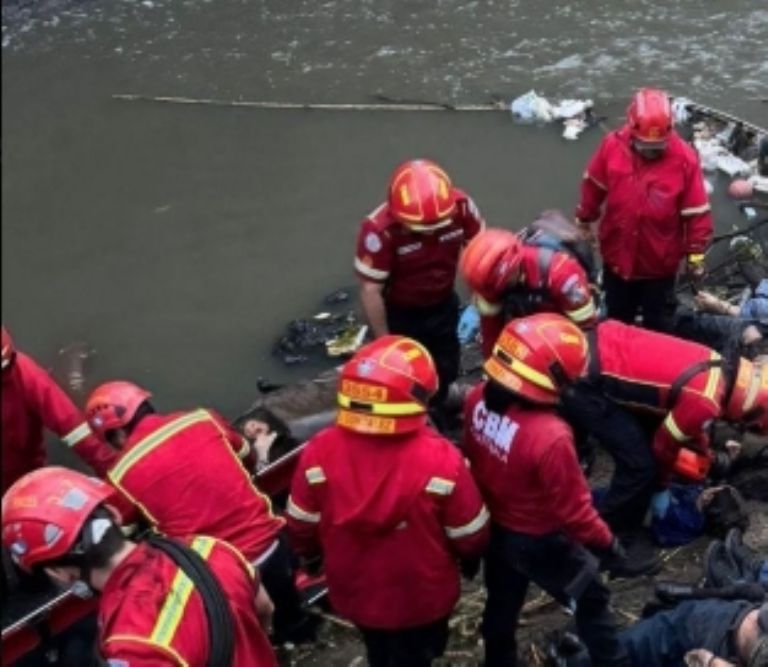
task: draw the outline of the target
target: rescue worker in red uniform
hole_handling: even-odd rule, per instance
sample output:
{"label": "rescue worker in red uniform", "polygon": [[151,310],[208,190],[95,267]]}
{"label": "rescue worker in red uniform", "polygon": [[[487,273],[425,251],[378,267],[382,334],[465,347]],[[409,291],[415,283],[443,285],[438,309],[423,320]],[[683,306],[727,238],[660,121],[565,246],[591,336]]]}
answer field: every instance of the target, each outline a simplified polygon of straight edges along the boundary
{"label": "rescue worker in red uniform", "polygon": [[459,559],[476,560],[483,553],[488,537],[488,513],[459,449],[426,424],[427,402],[437,389],[438,379],[432,359],[425,347],[407,337],[387,335],[360,349],[343,368],[339,386],[337,423],[314,436],[307,444],[294,475],[288,506],[288,529],[298,552],[307,558],[323,553],[330,599],[335,610],[351,620],[362,631],[370,667],[426,667],[445,650],[448,634],[448,619],[460,593]]}
{"label": "rescue worker in red uniform", "polygon": [[68,396],[44,370],[29,356],[15,349],[9,333],[3,325],[2,330],[2,489],[3,493],[24,474],[46,464],[44,428],[50,429],[102,477],[116,458],[116,453],[94,436],[82,414]]}
{"label": "rescue worker in red uniform", "polygon": [[[109,503],[114,490],[107,484],[62,467],[46,467],[23,476],[4,495],[2,505],[2,540],[17,564],[26,571],[43,568],[52,579],[68,586],[79,580],[101,593],[99,605],[99,650],[109,665],[131,667],[206,667],[210,665],[238,667],[275,667],[277,663],[259,619],[259,604],[268,604],[267,597],[257,604],[259,584],[253,570],[230,544],[208,537],[188,536],[174,547],[198,562],[201,574],[194,574],[177,563],[170,554],[156,544],[157,538],[138,543],[125,539]],[[207,600],[212,588],[219,604],[212,615]],[[210,589],[204,592],[197,577]]]}
{"label": "rescue worker in red uniform", "polygon": [[574,426],[590,433],[609,451],[616,465],[609,489],[599,505],[602,516],[616,531],[633,530],[641,525],[656,484],[660,482],[663,487],[673,474],[695,481],[704,480],[713,464],[722,469],[729,462],[726,454],[714,457],[709,448],[710,426],[715,419],[727,420],[761,433],[768,433],[768,368],[740,357],[733,368],[711,349],[696,343],[606,319],[588,334],[591,350],[590,368],[583,381],[563,396],[562,413]]}
{"label": "rescue worker in red uniform", "polygon": [[120,456],[106,476],[128,502],[138,507],[145,518],[161,532],[171,537],[182,537],[193,534],[208,535],[232,543],[259,572],[264,585],[275,603],[274,642],[307,640],[312,634],[312,624],[301,606],[300,596],[295,587],[293,559],[282,535],[284,520],[273,514],[269,498],[261,493],[250,477],[256,458],[247,440],[235,431],[215,412],[205,409],[161,415],[149,404],[150,393],[132,383],[117,381],[103,384],[94,390],[86,403],[86,415],[93,430],[120,451]]}
{"label": "rescue worker in red uniform", "polygon": [[411,160],[399,166],[391,178],[387,200],[365,218],[359,231],[354,266],[361,283],[360,296],[362,306],[374,336],[379,337],[389,333],[405,335],[418,340],[429,350],[437,366],[440,384],[433,400],[439,422],[439,408],[447,395],[449,385],[458,377],[460,349],[457,333],[459,302],[454,287],[460,253],[465,244],[483,228],[484,222],[475,204],[467,194],[452,185],[450,178],[439,166],[429,160]]}
{"label": "rescue worker in red uniform", "polygon": [[603,264],[603,283],[608,317],[634,324],[638,311],[642,311],[643,326],[659,330],[665,329],[665,306],[669,300],[680,264],[685,258],[688,272],[695,278],[703,273],[704,254],[713,232],[709,203],[697,154],[674,130],[670,101],[665,92],[653,89],[641,89],[634,96],[628,110],[627,125],[606,135],[588,164],[584,176],[576,218],[588,236],[592,235],[591,224],[599,219],[598,235]]}
{"label": "rescue worker in red uniform", "polygon": [[515,629],[531,581],[540,587],[575,614],[578,631],[589,650],[593,666],[629,665],[629,661],[617,638],[615,622],[609,610],[609,592],[598,577],[599,559],[616,574],[631,574],[623,550],[592,504],[591,494],[578,462],[571,430],[555,411],[560,394],[586,370],[588,350],[584,335],[575,324],[557,314],[541,313],[508,322],[484,366],[488,379],[475,387],[466,398],[463,443],[473,474],[488,505],[492,521],[491,540],[485,562],[484,575],[488,595],[481,628],[485,646],[485,667],[513,667],[517,665]]}
{"label": "rescue worker in red uniform", "polygon": [[461,258],[460,267],[461,274],[474,295],[474,301],[481,317],[481,331],[484,357],[489,357],[507,319],[542,311],[562,312],[581,327],[592,326],[598,315],[588,276],[579,261],[566,252],[525,244],[511,231],[499,229],[488,229],[475,237],[468,245]]}

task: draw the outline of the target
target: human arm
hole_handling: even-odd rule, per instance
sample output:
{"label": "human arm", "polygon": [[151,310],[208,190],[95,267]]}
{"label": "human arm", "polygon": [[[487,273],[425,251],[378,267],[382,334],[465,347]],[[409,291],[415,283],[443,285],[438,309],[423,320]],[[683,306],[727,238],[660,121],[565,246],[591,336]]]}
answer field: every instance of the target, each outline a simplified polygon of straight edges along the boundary
{"label": "human arm", "polygon": [[374,337],[384,336],[388,333],[388,329],[385,304],[383,294],[384,284],[367,280],[360,280],[360,300],[366,318],[371,328]]}
{"label": "human arm", "polygon": [[16,360],[23,378],[25,401],[39,416],[45,427],[55,433],[70,448],[75,452],[102,477],[106,474],[118,457],[118,452],[94,435],[83,415],[66,393],[62,390],[49,374],[27,355],[18,351]]}
{"label": "human arm", "polygon": [[388,231],[379,229],[370,219],[365,219],[362,224],[358,236],[354,263],[355,271],[360,281],[360,300],[366,318],[375,337],[386,335],[388,331],[384,295],[384,290],[391,268],[393,257],[393,252]]}
{"label": "human arm", "polygon": [[467,464],[458,452],[454,452],[458,460],[453,478],[453,485],[444,501],[441,514],[443,526],[451,549],[459,558],[467,560],[479,558],[485,551],[490,535],[489,514]]}
{"label": "human arm", "polygon": [[583,268],[578,261],[566,253],[556,252],[552,260],[548,274],[548,290],[551,298],[560,311],[580,327],[587,327],[595,323],[598,314],[587,275]]}
{"label": "human arm", "polygon": [[326,483],[325,473],[322,466],[315,456],[315,449],[310,441],[303,452],[293,476],[286,512],[286,528],[292,547],[301,556],[310,558],[320,553],[319,528],[321,517],[321,500],[320,495]]}
{"label": "human arm", "polygon": [[[693,392],[688,393],[684,390],[655,432],[652,444],[652,450],[659,466],[661,481],[666,482],[674,469],[675,462],[682,447],[694,450],[699,456],[708,457],[710,461],[714,459],[710,451],[707,424],[719,416],[721,410],[714,398]],[[712,387],[713,395],[718,383],[718,378],[723,373],[718,366],[709,370],[708,386]]]}
{"label": "human arm", "polygon": [[573,540],[586,546],[600,550],[609,549],[614,539],[610,529],[600,516],[594,506],[589,488],[579,465],[572,434],[561,434],[552,439],[551,446],[541,455],[539,470],[542,480],[550,490],[549,501],[562,526],[562,530]]}

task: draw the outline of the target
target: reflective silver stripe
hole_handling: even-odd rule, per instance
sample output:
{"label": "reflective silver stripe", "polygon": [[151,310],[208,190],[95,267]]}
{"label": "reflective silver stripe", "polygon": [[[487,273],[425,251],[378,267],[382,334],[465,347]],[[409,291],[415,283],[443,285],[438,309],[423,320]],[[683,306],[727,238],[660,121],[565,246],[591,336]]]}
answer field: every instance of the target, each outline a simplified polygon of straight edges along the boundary
{"label": "reflective silver stripe", "polygon": [[354,264],[355,269],[362,274],[375,280],[380,281],[384,280],[389,276],[389,272],[375,269],[362,262],[359,258],[355,257]]}
{"label": "reflective silver stripe", "polygon": [[429,481],[426,487],[426,492],[446,496],[451,494],[455,486],[455,482],[437,477],[432,477]]}
{"label": "reflective silver stripe", "polygon": [[315,466],[306,470],[305,475],[308,482],[310,485],[319,484],[325,482],[326,480],[323,469],[319,466]]}
{"label": "reflective silver stripe", "polygon": [[607,188],[604,184],[599,181],[587,171],[585,171],[583,177],[590,180],[596,185],[600,188],[604,190],[607,190]]}
{"label": "reflective silver stripe", "polygon": [[92,433],[90,428],[87,422],[83,422],[67,434],[61,438],[68,447],[73,447]]}
{"label": "reflective silver stripe", "polygon": [[280,544],[279,540],[275,540],[265,551],[260,554],[258,558],[250,563],[251,567],[257,568],[261,565],[273,554]]}
{"label": "reflective silver stripe", "polygon": [[679,212],[683,216],[688,216],[700,214],[709,211],[711,207],[709,203],[696,207],[691,207],[683,209]]}
{"label": "reflective silver stripe", "polygon": [[476,533],[486,525],[490,517],[490,515],[484,504],[477,516],[471,521],[463,526],[455,527],[445,527],[445,531],[448,537],[452,539],[456,539]]}
{"label": "reflective silver stripe", "polygon": [[307,512],[296,504],[290,496],[288,500],[287,510],[286,510],[289,515],[295,519],[310,523],[319,523],[321,517],[321,513],[315,513]]}

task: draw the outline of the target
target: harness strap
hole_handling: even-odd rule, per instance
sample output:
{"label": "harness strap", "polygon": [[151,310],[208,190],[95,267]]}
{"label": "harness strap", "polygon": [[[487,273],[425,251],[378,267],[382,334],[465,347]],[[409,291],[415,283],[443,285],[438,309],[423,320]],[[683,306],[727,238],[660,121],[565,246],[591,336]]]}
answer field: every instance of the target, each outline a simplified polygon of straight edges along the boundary
{"label": "harness strap", "polygon": [[718,358],[699,362],[692,365],[681,373],[673,382],[670,389],[665,406],[667,410],[671,410],[675,405],[684,386],[694,377],[699,374],[712,368],[719,367],[723,368],[725,364],[723,358]]}
{"label": "harness strap", "polygon": [[601,375],[601,369],[598,346],[598,334],[597,327],[591,327],[584,331],[587,341],[589,353],[589,360],[587,377],[591,382],[595,382],[599,380]]}
{"label": "harness strap", "polygon": [[220,583],[214,576],[210,568],[199,554],[192,549],[178,542],[153,533],[147,538],[147,542],[170,557],[174,562],[189,578],[201,597],[208,622],[208,631],[210,648],[207,667],[232,667],[234,655],[234,621],[231,609]]}

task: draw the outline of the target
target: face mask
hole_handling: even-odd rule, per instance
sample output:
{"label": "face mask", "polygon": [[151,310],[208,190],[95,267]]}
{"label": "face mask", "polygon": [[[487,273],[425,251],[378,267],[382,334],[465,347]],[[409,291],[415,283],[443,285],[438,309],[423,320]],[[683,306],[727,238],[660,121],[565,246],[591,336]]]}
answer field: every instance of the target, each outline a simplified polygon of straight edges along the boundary
{"label": "face mask", "polygon": [[656,160],[663,156],[666,149],[666,145],[658,147],[651,147],[640,142],[634,141],[633,146],[634,150],[644,159],[649,160]]}

